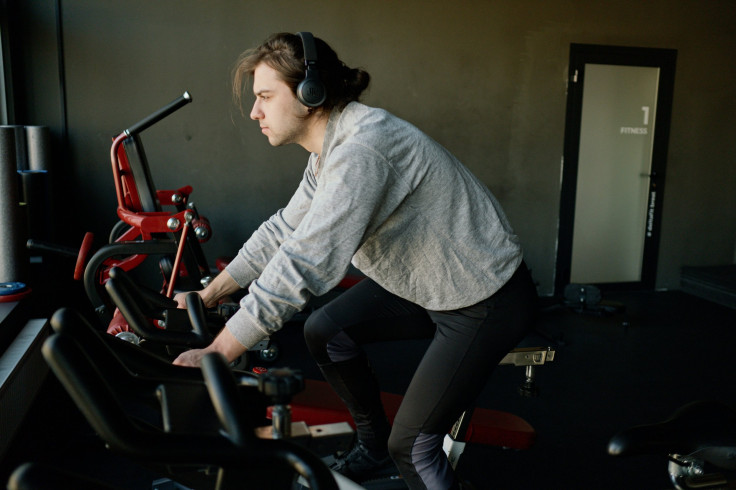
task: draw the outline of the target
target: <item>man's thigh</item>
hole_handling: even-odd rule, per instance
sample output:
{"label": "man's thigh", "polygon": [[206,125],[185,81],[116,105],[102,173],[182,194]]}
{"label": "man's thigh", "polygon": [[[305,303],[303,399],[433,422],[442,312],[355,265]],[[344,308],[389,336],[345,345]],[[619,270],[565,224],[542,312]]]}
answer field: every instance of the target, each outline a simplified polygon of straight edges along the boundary
{"label": "man's thigh", "polygon": [[432,338],[435,331],[435,326],[425,309],[387,291],[370,279],[364,279],[315,312],[325,316],[336,332],[343,331],[356,343],[360,345],[374,342],[411,339]]}

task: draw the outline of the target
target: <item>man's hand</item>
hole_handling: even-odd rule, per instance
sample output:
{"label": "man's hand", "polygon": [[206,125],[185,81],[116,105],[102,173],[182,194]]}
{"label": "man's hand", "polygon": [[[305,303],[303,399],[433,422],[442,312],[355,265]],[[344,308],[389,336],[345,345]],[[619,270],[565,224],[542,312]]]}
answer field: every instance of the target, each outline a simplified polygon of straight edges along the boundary
{"label": "man's hand", "polygon": [[224,327],[210,345],[202,349],[194,349],[181,353],[173,362],[173,364],[182,366],[199,367],[202,359],[208,353],[213,352],[217,352],[223,355],[228,362],[232,362],[245,352],[246,348],[234,337],[227,327]]}
{"label": "man's hand", "polygon": [[172,298],[177,304],[177,308],[184,309],[186,309],[186,296],[190,293],[188,292],[181,292],[176,294],[175,294],[173,298]]}
{"label": "man's hand", "polygon": [[[240,286],[232,278],[227,271],[222,271],[206,288],[197,292],[202,298],[206,308],[211,308],[217,305],[219,300],[239,290]],[[186,296],[190,292],[181,292],[174,295],[173,300],[177,302],[178,308],[186,309]]]}
{"label": "man's hand", "polygon": [[177,357],[173,362],[174,365],[189,367],[200,367],[201,361],[202,359],[207,353],[206,349],[193,349],[184,352]]}

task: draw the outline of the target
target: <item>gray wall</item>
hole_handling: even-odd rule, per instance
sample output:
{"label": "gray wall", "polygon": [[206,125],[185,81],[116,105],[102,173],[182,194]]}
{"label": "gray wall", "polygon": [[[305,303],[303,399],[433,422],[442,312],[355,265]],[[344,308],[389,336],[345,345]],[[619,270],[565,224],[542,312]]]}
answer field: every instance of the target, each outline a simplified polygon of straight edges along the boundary
{"label": "gray wall", "polygon": [[[188,89],[195,102],[142,134],[158,189],[194,185],[194,201],[212,221],[215,235],[205,247],[209,257],[232,254],[256,226],[286,201],[300,179],[307,155],[300,147],[271,148],[252,121],[242,117],[230,98],[230,70],[238,54],[273,32],[309,30],[328,41],[348,64],[363,66],[374,79],[365,102],[385,108],[419,126],[461,158],[499,197],[522,240],[541,295],[553,292],[566,95],[566,75],[570,42],[677,49],[678,55],[657,287],[677,289],[680,266],[733,263],[736,240],[736,139],[731,134],[736,126],[736,100],[732,88],[736,73],[733,55],[736,50],[736,2],[729,0],[635,0],[603,1],[473,0],[454,2],[399,0],[308,2],[292,0],[128,1],[69,0],[61,2],[69,146],[58,167],[68,179],[64,220],[69,224],[64,239],[76,244],[87,229],[104,236],[116,220],[114,191],[109,159],[111,137]],[[26,37],[26,84],[30,94],[24,124],[47,124],[61,140],[56,32],[53,1],[22,2],[29,22]]]}

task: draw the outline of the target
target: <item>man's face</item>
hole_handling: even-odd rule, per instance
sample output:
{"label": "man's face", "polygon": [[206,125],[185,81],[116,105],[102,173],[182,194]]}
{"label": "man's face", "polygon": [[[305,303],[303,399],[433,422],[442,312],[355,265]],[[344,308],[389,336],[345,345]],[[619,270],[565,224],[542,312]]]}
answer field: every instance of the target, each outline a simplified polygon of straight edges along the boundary
{"label": "man's face", "polygon": [[291,143],[300,143],[305,137],[307,126],[303,117],[307,115],[307,108],[299,103],[287,84],[279,77],[278,72],[263,62],[256,67],[253,76],[253,90],[256,98],[250,115],[251,119],[259,122],[262,133],[268,137],[269,143],[273,146],[279,146]]}

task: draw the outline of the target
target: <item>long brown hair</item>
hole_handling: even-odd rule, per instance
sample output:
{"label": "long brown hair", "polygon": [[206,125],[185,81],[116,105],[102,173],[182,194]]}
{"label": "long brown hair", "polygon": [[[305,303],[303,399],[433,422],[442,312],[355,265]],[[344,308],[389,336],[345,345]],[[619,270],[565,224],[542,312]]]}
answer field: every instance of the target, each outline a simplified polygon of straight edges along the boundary
{"label": "long brown hair", "polygon": [[[304,55],[302,41],[298,35],[289,33],[278,33],[272,35],[259,46],[248,50],[240,55],[233,70],[233,97],[236,104],[242,109],[248,83],[258,65],[264,63],[278,72],[283,81],[289,86],[294,94],[300,82],[304,79],[305,73]],[[348,103],[358,100],[370,82],[370,74],[359,68],[349,68],[338,57],[335,51],[321,39],[315,37],[320,79],[325,86],[326,100],[320,107],[329,112],[333,109],[342,110]]]}

